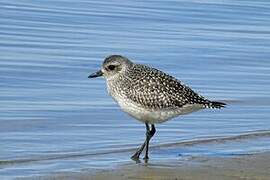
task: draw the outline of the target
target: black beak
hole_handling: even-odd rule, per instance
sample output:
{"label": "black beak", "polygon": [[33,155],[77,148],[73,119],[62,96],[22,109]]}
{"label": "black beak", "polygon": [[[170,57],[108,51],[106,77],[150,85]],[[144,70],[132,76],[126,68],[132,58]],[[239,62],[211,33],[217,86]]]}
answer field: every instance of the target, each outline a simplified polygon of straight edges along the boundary
{"label": "black beak", "polygon": [[99,77],[103,75],[103,72],[100,70],[96,72],[89,75],[88,78],[94,78]]}

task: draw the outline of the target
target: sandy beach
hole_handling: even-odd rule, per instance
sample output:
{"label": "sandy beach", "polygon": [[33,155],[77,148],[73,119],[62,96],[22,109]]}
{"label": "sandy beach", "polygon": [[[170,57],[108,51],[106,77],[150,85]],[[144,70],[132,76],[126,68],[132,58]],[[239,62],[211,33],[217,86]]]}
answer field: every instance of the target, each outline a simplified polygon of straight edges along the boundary
{"label": "sandy beach", "polygon": [[107,179],[114,180],[135,179],[160,180],[231,180],[270,180],[270,152],[261,153],[248,155],[242,155],[226,157],[191,157],[184,159],[186,160],[181,159],[173,161],[172,160],[168,161],[150,162],[148,164],[142,163],[137,164],[133,163],[129,163],[110,170],[85,171],[79,173],[61,174],[51,176],[32,178],[35,179],[45,179],[52,180],[50,179],[69,180],[73,179],[88,180],[103,180]]}

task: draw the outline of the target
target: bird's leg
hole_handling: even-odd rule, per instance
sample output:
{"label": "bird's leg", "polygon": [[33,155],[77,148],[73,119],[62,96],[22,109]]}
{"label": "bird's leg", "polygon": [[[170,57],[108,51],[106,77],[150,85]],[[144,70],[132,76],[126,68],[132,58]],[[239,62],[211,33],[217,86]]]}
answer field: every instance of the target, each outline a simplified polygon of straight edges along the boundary
{"label": "bird's leg", "polygon": [[147,132],[150,132],[150,129],[148,124],[146,122],[145,124],[146,126],[146,139],[139,149],[137,150],[131,158],[131,159],[136,160],[138,160],[140,155],[142,152],[147,142],[147,137],[148,135],[147,134],[150,134]]}
{"label": "bird's leg", "polygon": [[154,135],[156,131],[154,124],[151,124],[151,131],[150,129],[148,124],[147,123],[148,129],[147,127],[146,138],[146,146],[145,157],[143,159],[147,161],[149,159],[148,155],[149,143],[150,140]]}

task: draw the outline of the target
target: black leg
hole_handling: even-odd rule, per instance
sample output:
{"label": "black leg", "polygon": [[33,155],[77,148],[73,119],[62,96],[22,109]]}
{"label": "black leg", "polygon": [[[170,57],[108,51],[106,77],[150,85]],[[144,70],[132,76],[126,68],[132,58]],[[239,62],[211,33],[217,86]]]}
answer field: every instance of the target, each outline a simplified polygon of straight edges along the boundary
{"label": "black leg", "polygon": [[[140,148],[138,148],[138,149],[131,158],[132,159],[136,161],[139,160],[139,157],[142,152],[143,151],[146,144],[146,139],[143,144],[142,144]],[[146,128],[146,133],[147,135],[147,131],[149,130],[149,125],[146,123],[145,122]]]}
{"label": "black leg", "polygon": [[144,160],[146,160],[146,162],[149,158],[148,154],[149,146],[150,139],[153,137],[156,131],[154,124],[151,124],[151,131],[150,129],[148,123],[147,125],[148,129],[147,127],[146,138],[146,148]]}
{"label": "black leg", "polygon": [[140,155],[144,149],[146,145],[147,149],[146,151],[147,155],[146,157],[148,157],[148,152],[149,142],[151,138],[155,133],[156,130],[155,129],[154,125],[151,125],[151,131],[148,123],[145,123],[146,129],[146,139],[145,141],[141,146],[135,153],[131,158],[132,159],[136,161],[138,160]]}
{"label": "black leg", "polygon": [[131,156],[131,160],[132,159],[136,161],[140,160],[139,159],[139,157],[144,148],[146,144],[146,140],[141,146],[134,154],[135,155]]}

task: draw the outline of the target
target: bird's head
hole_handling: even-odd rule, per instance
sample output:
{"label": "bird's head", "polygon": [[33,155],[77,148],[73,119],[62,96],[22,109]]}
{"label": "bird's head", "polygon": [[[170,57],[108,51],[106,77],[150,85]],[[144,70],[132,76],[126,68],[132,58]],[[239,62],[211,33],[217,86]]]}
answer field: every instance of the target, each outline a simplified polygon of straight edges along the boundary
{"label": "bird's head", "polygon": [[106,79],[108,80],[109,79],[114,78],[118,75],[122,73],[124,73],[127,68],[132,65],[132,62],[127,58],[123,56],[119,55],[112,55],[107,57],[106,57],[102,65],[102,68],[98,71],[88,76],[88,78],[93,78],[97,77],[102,76]]}

